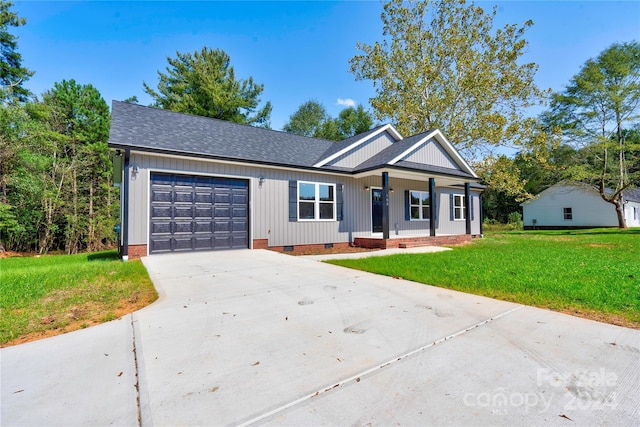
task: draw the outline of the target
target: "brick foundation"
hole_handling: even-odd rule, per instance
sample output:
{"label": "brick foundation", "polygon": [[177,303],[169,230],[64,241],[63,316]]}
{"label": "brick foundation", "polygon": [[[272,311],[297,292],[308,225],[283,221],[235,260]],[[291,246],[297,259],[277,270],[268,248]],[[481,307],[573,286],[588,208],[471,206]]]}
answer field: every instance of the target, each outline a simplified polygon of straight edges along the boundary
{"label": "brick foundation", "polygon": [[254,239],[253,242],[253,249],[268,249],[268,239]]}
{"label": "brick foundation", "polygon": [[141,245],[129,245],[128,248],[128,259],[130,260],[134,260],[139,259],[142,257],[147,256],[147,246],[148,245],[145,244]]}
{"label": "brick foundation", "polygon": [[[325,244],[302,244],[300,245],[278,246],[269,246],[261,249],[267,249],[279,252],[282,252],[290,254],[302,253],[311,250],[316,250],[325,249]],[[343,249],[352,246],[349,242],[340,242],[338,243],[332,243],[333,248],[339,249]],[[255,246],[255,239],[254,241],[254,249],[260,249]]]}
{"label": "brick foundation", "polygon": [[405,238],[397,237],[392,239],[372,238],[354,238],[354,245],[365,248],[374,249],[404,248],[426,246],[446,246],[463,244],[469,242],[474,238],[481,237],[478,235],[468,235],[435,236],[409,237]]}

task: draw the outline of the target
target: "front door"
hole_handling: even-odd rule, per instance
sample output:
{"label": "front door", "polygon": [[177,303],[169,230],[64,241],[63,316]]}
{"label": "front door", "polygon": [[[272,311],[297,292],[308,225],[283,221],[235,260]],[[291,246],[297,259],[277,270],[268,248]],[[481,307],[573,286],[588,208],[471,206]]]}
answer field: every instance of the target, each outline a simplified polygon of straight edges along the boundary
{"label": "front door", "polygon": [[383,204],[382,189],[375,189],[375,188],[371,190],[372,214],[372,233],[382,233],[383,231],[382,217],[383,209]]}

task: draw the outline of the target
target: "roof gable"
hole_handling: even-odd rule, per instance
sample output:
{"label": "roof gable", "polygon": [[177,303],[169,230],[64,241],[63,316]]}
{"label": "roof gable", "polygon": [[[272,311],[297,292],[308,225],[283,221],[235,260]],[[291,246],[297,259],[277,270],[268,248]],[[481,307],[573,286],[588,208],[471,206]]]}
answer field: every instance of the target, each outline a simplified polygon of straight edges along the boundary
{"label": "roof gable", "polygon": [[331,148],[319,161],[314,164],[315,167],[321,167],[336,159],[341,156],[354,151],[365,143],[383,132],[387,132],[397,141],[401,140],[402,136],[389,123],[378,127],[371,130],[354,136],[340,142],[336,146]]}
{"label": "roof gable", "polygon": [[[478,178],[476,174],[439,130],[435,129],[403,139],[357,166],[357,170],[362,170],[390,166],[394,166],[435,172],[437,168],[439,173],[447,173]],[[427,162],[424,155],[432,154],[438,158],[438,162]]]}

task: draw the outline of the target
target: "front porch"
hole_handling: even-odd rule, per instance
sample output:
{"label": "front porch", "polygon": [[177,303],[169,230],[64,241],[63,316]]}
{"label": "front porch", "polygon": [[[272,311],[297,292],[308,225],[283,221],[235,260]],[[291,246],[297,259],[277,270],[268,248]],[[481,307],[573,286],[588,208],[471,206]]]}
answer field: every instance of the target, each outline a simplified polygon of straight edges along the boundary
{"label": "front porch", "polygon": [[482,235],[464,234],[462,235],[423,236],[394,236],[390,238],[376,237],[355,237],[352,245],[369,249],[411,248],[413,247],[434,246],[448,246],[457,245],[470,242],[475,238],[481,237]]}

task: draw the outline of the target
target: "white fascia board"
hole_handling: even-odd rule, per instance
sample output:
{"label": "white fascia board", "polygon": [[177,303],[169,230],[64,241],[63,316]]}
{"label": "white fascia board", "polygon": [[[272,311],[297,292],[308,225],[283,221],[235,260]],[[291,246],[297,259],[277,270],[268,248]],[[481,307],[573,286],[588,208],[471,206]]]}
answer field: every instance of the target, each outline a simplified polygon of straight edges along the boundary
{"label": "white fascia board", "polygon": [[383,132],[387,131],[398,141],[404,139],[395,128],[391,124],[387,124],[382,127],[376,131],[365,137],[358,140],[352,144],[328,157],[313,165],[315,167],[321,167],[333,160],[352,150],[365,142],[382,133]]}
{"label": "white fascia board", "polygon": [[415,150],[423,144],[430,139],[436,134],[437,130],[435,130],[414,144],[409,148],[388,162],[387,164],[392,165],[396,164],[399,161]]}
{"label": "white fascia board", "polygon": [[387,163],[393,165],[408,155],[430,139],[434,137],[437,139],[450,156],[451,155],[458,164],[466,172],[470,174],[475,178],[479,178],[466,161],[461,157],[459,153],[441,132],[439,129],[436,129],[411,147]]}

